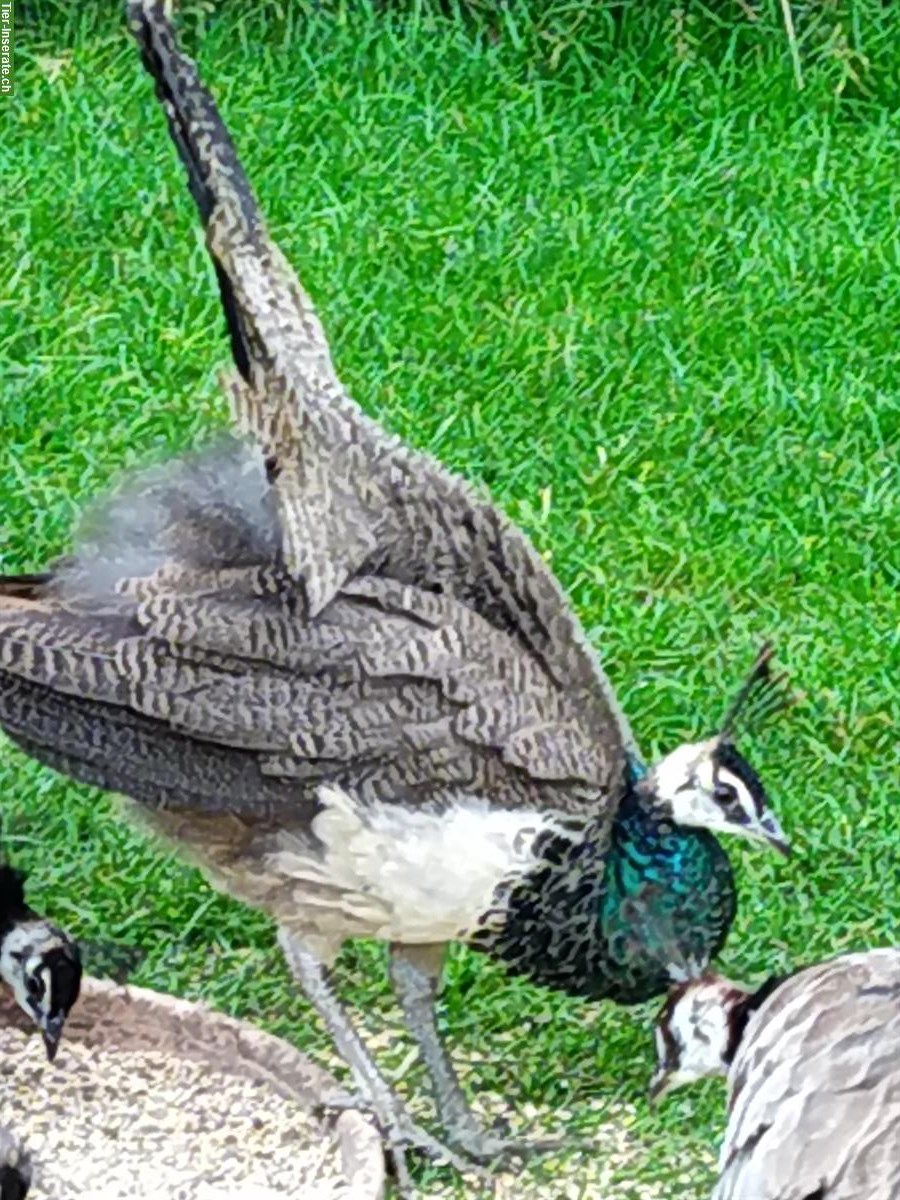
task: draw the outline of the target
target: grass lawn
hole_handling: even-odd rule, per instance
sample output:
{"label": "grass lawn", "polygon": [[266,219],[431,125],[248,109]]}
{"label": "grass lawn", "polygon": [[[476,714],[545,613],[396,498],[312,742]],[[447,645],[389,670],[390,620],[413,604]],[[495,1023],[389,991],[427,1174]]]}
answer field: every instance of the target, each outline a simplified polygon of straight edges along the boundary
{"label": "grass lawn", "polygon": [[[760,642],[768,637],[806,699],[745,748],[764,776],[797,853],[789,864],[732,842],[742,902],[723,966],[743,978],[848,949],[896,941],[900,907],[900,828],[896,726],[900,718],[898,400],[900,149],[896,79],[877,74],[858,88],[837,51],[809,58],[804,91],[797,91],[783,38],[674,24],[667,5],[636,6],[618,33],[602,11],[561,23],[431,17],[396,4],[385,14],[303,16],[298,5],[223,3],[200,39],[198,5],[188,6],[185,35],[222,107],[276,234],[320,308],[342,376],[361,405],[492,492],[548,555],[602,653],[648,756],[711,728]],[[50,5],[44,25],[18,28],[16,97],[0,97],[7,123],[0,147],[4,203],[0,321],[0,571],[29,570],[63,549],[76,508],[123,469],[195,443],[226,419],[214,372],[227,356],[214,287],[176,156],[116,5]],[[450,965],[444,1020],[469,1082],[492,1114],[513,1109],[601,1139],[596,1156],[532,1169],[510,1194],[620,1199],[707,1195],[723,1111],[718,1084],[680,1093],[651,1113],[644,1098],[652,1058],[645,1011],[571,1001],[512,980],[481,958],[460,951]],[[5,850],[32,873],[32,898],[80,936],[114,939],[147,951],[136,982],[211,1002],[326,1054],[325,1037],[289,982],[268,920],[211,892],[196,873],[158,854],[116,821],[106,797],[40,770],[4,743],[0,765]],[[403,1060],[380,947],[350,946],[339,974],[389,1063]],[[446,1171],[422,1169],[422,1195],[472,1195]],[[888,14],[871,36],[896,47],[900,17]]]}

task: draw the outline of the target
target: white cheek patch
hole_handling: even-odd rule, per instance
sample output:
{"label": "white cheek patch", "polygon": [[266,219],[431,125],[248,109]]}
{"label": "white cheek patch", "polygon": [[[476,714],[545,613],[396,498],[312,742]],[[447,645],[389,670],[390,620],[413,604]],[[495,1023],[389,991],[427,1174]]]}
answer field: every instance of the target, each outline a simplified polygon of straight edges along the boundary
{"label": "white cheek patch", "polygon": [[0,956],[0,977],[12,990],[18,1004],[30,1014],[25,987],[26,963],[33,953],[31,933],[27,926],[23,925],[11,930],[4,939]]}
{"label": "white cheek patch", "polygon": [[677,1040],[682,1047],[690,1046],[695,1037],[699,1018],[697,1004],[689,1005],[683,1002],[676,1007],[672,1017],[672,1028],[677,1037]]}
{"label": "white cheek patch", "polygon": [[719,994],[708,994],[696,996],[691,1017],[684,1031],[684,1043],[686,1048],[683,1066],[694,1071],[696,1077],[716,1073],[721,1069],[728,1042],[728,1015]]}
{"label": "white cheek patch", "polygon": [[43,984],[43,994],[38,1006],[46,1013],[54,1013],[53,980],[52,973],[48,967],[44,966],[39,973],[39,977]]}
{"label": "white cheek patch", "polygon": [[679,794],[672,806],[674,820],[682,826],[705,828],[715,831],[728,831],[729,825],[721,808],[712,798],[709,792],[696,788]]}
{"label": "white cheek patch", "polygon": [[11,984],[15,976],[21,975],[23,962],[33,953],[33,945],[31,932],[26,925],[20,925],[12,929],[4,938],[0,955],[0,973],[7,982]]}
{"label": "white cheek patch", "polygon": [[707,1012],[699,1024],[697,1030],[697,1037],[708,1047],[714,1051],[717,1059],[721,1057],[726,1047],[727,1037],[727,1027],[724,1013],[718,1010]]}
{"label": "white cheek patch", "polygon": [[[711,793],[715,785],[715,774],[712,760],[708,755],[698,760],[696,764],[694,773],[697,784],[705,791]],[[720,771],[720,777],[725,773]]]}
{"label": "white cheek patch", "polygon": [[[53,975],[43,956],[49,946],[58,945],[58,936],[41,921],[24,922],[13,928],[4,939],[0,951],[0,977],[12,991],[17,1003],[28,1016],[35,1020],[36,1012],[45,1014],[53,1011],[54,998]],[[29,994],[27,984],[31,979],[38,979],[43,985],[43,990],[36,1002]]]}

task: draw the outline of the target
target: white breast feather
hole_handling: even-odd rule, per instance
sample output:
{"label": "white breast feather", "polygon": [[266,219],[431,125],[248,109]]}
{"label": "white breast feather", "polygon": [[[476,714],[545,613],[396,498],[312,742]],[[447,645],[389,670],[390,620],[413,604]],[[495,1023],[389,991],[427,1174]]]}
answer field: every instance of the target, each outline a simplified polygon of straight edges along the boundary
{"label": "white breast feather", "polygon": [[[364,935],[418,945],[462,938],[491,906],[497,889],[514,882],[535,863],[534,842],[540,831],[557,827],[552,815],[523,811],[495,810],[479,798],[465,797],[439,811],[415,810],[392,804],[361,805],[339,787],[323,786],[318,793],[323,809],[311,826],[321,845],[317,856],[298,836],[285,832],[279,835],[277,851],[267,857],[266,870],[294,881],[295,914],[279,913],[279,920],[299,931],[311,924],[328,928],[328,911],[338,907],[344,919],[350,917]],[[318,921],[312,912],[320,909]]]}

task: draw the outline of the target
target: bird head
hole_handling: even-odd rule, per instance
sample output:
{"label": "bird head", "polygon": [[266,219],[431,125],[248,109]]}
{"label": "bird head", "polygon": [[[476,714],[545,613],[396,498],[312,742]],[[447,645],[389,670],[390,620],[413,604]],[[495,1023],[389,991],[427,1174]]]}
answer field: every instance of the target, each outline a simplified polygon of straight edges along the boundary
{"label": "bird head", "polygon": [[30,1190],[33,1174],[32,1164],[30,1156],[18,1139],[5,1128],[0,1128],[0,1200],[24,1200]]}
{"label": "bird head", "polygon": [[707,974],[672,988],[656,1019],[654,1029],[657,1063],[649,1088],[649,1097],[652,1103],[675,1088],[707,1076],[726,1075],[743,1030],[743,1016],[751,994],[723,977]]}
{"label": "bird head", "polygon": [[41,1031],[49,1061],[54,1060],[62,1034],[64,1023],[80,992],[82,968],[78,947],[62,930],[44,919],[32,918],[13,926],[7,933],[0,946],[0,976],[11,988],[18,1004],[31,1018]]}
{"label": "bird head", "polygon": [[30,1163],[24,1162],[17,1166],[7,1164],[0,1166],[0,1200],[24,1200],[29,1193],[32,1177]]}
{"label": "bird head", "polygon": [[681,745],[653,767],[641,785],[650,789],[656,802],[668,810],[674,822],[682,826],[701,827],[717,833],[734,834],[764,843],[787,857],[790,852],[789,844],[771,808],[762,782],[747,760],[736,748],[732,737],[738,719],[751,713],[759,717],[786,703],[780,688],[781,679],[773,680],[769,669],[770,649],[767,645],[762,650],[715,735],[703,741]]}
{"label": "bird head", "polygon": [[770,806],[764,786],[755,771],[729,740],[718,735],[706,741],[684,744],[663,759],[651,770],[648,778],[656,800],[667,808],[678,825],[705,828],[716,833],[733,834],[764,843],[787,857],[790,852],[789,844]]}

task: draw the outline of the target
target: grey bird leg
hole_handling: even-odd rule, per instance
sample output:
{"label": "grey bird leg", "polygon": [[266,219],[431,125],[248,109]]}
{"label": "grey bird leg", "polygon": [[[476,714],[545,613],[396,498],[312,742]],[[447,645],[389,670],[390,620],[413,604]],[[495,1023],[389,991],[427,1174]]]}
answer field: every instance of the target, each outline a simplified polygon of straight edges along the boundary
{"label": "grey bird leg", "polygon": [[413,946],[393,943],[390,948],[390,976],[407,1025],[417,1044],[430,1078],[439,1120],[452,1141],[456,1144],[481,1133],[479,1124],[466,1099],[436,1025],[435,1004],[438,992],[445,949],[444,945]]}
{"label": "grey bird leg", "polygon": [[[472,1175],[473,1161],[429,1133],[414,1121],[383,1075],[352,1023],[331,984],[328,970],[321,959],[302,940],[280,928],[278,939],[292,974],[324,1023],[339,1053],[350,1068],[363,1099],[377,1121],[393,1157],[398,1186],[402,1195],[411,1197],[414,1192],[406,1158],[407,1150],[418,1150],[430,1158],[445,1161],[461,1172]],[[347,1107],[347,1097],[339,1099],[338,1107]]]}
{"label": "grey bird leg", "polygon": [[487,1164],[499,1162],[510,1157],[558,1150],[562,1144],[558,1139],[532,1142],[512,1141],[486,1131],[481,1125],[466,1099],[437,1027],[435,1009],[445,947],[441,945],[404,945],[395,943],[390,946],[390,976],[408,1027],[414,1037],[431,1080],[434,1098],[441,1124],[450,1145],[476,1162]]}

